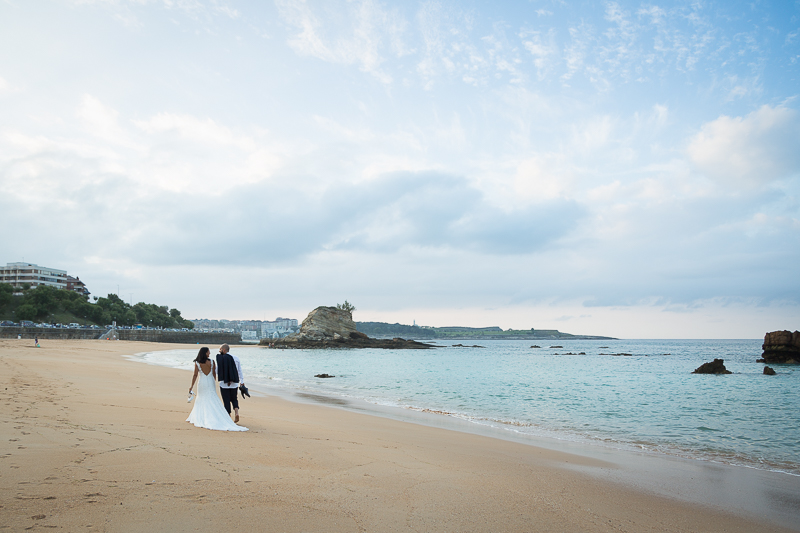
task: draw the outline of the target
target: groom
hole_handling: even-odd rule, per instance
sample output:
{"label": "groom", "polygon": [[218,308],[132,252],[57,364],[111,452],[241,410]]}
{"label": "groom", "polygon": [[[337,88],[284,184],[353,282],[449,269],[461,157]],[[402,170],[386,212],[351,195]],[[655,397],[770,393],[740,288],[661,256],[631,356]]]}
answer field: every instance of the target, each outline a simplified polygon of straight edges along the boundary
{"label": "groom", "polygon": [[234,422],[239,422],[239,408],[237,390],[240,384],[243,383],[243,378],[240,361],[238,357],[229,353],[230,349],[229,344],[222,344],[219,349],[219,353],[216,357],[217,367],[217,372],[221,395],[225,408],[230,416],[232,404],[235,412]]}

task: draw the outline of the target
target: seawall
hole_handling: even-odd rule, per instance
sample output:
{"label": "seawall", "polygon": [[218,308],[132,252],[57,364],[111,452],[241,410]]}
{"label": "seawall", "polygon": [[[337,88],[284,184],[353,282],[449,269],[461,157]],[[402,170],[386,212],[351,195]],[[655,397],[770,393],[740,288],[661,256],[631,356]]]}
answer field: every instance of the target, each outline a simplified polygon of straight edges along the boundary
{"label": "seawall", "polygon": [[[115,329],[118,340],[211,345],[227,343],[232,344],[241,344],[241,335],[233,333],[215,333],[184,331],[175,331],[148,329],[133,330],[125,329]],[[0,327],[0,338],[16,338],[20,336],[24,339],[33,339],[36,335],[40,339],[98,339],[107,335],[108,331],[104,329],[13,327],[12,327]]]}

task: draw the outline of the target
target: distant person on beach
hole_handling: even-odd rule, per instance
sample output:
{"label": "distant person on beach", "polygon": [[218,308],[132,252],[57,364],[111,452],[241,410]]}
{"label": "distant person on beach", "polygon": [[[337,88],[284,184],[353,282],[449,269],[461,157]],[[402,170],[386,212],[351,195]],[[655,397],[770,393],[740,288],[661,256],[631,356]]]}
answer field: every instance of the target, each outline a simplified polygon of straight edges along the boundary
{"label": "distant person on beach", "polygon": [[248,428],[236,425],[230,418],[230,413],[226,411],[216,391],[215,377],[216,373],[216,365],[210,357],[210,351],[208,347],[202,347],[194,361],[194,373],[189,391],[189,401],[193,401],[193,388],[197,382],[197,396],[192,410],[186,421],[198,427],[214,430],[229,431],[247,431]]}
{"label": "distant person on beach", "polygon": [[38,335],[35,335],[34,342],[35,340],[35,347],[39,347],[39,344]]}
{"label": "distant person on beach", "polygon": [[230,353],[230,348],[228,344],[222,344],[219,349],[219,353],[216,358],[217,378],[219,382],[220,392],[226,410],[230,416],[232,405],[234,412],[234,422],[239,422],[239,407],[237,391],[240,385],[244,385],[242,370],[240,361],[238,357]]}

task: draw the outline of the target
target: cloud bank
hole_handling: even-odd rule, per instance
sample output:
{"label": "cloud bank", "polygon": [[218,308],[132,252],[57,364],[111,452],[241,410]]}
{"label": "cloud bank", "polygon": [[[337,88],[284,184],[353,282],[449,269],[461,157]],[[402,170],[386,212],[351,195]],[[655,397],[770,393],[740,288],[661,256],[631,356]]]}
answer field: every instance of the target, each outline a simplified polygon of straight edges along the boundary
{"label": "cloud bank", "polygon": [[663,5],[611,2],[578,11],[562,4],[477,6],[438,2],[289,2],[197,2],[77,2],[52,5],[59,16],[38,23],[30,6],[12,6],[0,27],[0,104],[10,111],[0,130],[0,206],[14,227],[0,237],[7,261],[26,260],[78,273],[98,296],[118,290],[136,300],[169,301],[187,316],[256,317],[260,313],[300,315],[317,305],[349,298],[370,318],[406,322],[427,317],[433,325],[503,321],[501,327],[538,327],[623,336],[642,330],[653,336],[696,335],[701,323],[717,336],[738,335],[750,317],[762,317],[746,333],[757,337],[767,321],[784,328],[800,317],[800,283],[794,271],[800,257],[800,118],[796,108],[797,30],[779,13],[755,6],[770,28],[747,23],[738,7],[675,2]]}

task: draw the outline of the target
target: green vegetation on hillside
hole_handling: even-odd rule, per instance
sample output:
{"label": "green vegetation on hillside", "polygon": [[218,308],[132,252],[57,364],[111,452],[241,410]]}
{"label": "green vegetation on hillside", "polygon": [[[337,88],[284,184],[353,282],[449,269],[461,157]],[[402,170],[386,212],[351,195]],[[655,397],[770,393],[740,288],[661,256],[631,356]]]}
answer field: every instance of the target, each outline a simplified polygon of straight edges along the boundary
{"label": "green vegetation on hillside", "polygon": [[560,339],[611,339],[607,337],[575,335],[560,332],[556,330],[537,330],[532,328],[528,330],[503,330],[498,326],[481,328],[461,327],[422,327],[414,325],[391,324],[380,322],[356,322],[356,326],[359,331],[373,337],[386,337],[393,336],[414,339]]}
{"label": "green vegetation on hillside", "polygon": [[436,332],[431,328],[422,328],[418,326],[404,325],[397,323],[391,324],[380,322],[356,322],[356,326],[359,331],[371,337],[386,336],[393,336],[405,338],[420,339],[430,339],[437,338]]}
{"label": "green vegetation on hillside", "polygon": [[182,318],[179,310],[163,306],[141,302],[131,306],[116,295],[111,293],[106,297],[95,298],[95,303],[89,302],[87,297],[75,292],[42,285],[34,289],[23,288],[22,295],[14,296],[12,285],[0,284],[0,318],[13,321],[28,320],[36,322],[59,323],[75,322],[84,324],[104,326],[116,321],[118,326],[131,326],[138,324],[147,327],[178,328],[193,328],[192,322]]}

